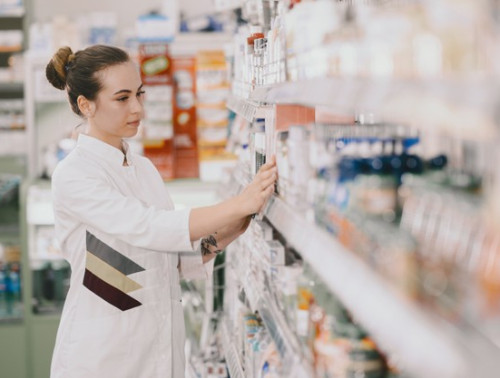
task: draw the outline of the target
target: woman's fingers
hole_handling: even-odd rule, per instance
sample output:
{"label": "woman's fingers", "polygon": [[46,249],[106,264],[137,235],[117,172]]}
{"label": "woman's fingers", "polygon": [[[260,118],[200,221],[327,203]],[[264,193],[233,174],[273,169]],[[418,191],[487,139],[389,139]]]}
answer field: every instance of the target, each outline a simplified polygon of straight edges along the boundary
{"label": "woman's fingers", "polygon": [[267,171],[276,166],[276,160],[274,155],[273,155],[270,160],[261,166],[258,172],[263,172]]}
{"label": "woman's fingers", "polygon": [[278,176],[275,158],[273,155],[266,164],[262,165],[252,181],[244,191],[243,198],[246,198],[252,210],[252,214],[259,211],[265,204],[274,190],[274,184]]}
{"label": "woman's fingers", "polygon": [[261,212],[274,191],[274,185],[271,185],[263,191],[263,201],[258,211],[259,212]]}
{"label": "woman's fingers", "polygon": [[262,189],[266,189],[268,186],[272,185],[276,181],[276,177],[277,177],[275,173],[273,173],[273,174],[266,178],[261,181],[261,187]]}

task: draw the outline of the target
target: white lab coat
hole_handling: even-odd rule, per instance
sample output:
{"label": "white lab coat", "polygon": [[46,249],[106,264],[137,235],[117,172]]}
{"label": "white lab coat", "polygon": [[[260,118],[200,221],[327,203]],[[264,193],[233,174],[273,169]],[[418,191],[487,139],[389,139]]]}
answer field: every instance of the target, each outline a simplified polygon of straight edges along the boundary
{"label": "white lab coat", "polygon": [[149,160],[127,150],[126,154],[129,166],[123,166],[123,152],[97,139],[80,134],[76,147],[56,168],[52,179],[56,234],[65,258],[70,262],[72,272],[70,289],[63,310],[52,361],[51,378],[101,378],[118,377],[123,378],[184,377],[184,352],[185,332],[179,280],[179,271],[184,278],[207,278],[212,274],[213,263],[203,264],[198,243],[191,243],[189,235],[189,209],[176,211],[158,172]]}

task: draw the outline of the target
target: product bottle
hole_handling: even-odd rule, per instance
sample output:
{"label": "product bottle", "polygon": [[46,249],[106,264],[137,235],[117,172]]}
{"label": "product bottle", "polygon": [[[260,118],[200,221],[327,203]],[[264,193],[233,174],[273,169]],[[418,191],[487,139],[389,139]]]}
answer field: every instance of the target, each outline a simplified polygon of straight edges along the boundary
{"label": "product bottle", "polygon": [[5,315],[6,309],[6,276],[4,271],[4,267],[2,263],[0,263],[0,317],[4,315]]}
{"label": "product bottle", "polygon": [[44,276],[43,279],[43,295],[45,299],[52,302],[55,298],[55,279],[54,270],[51,263],[47,263]]}
{"label": "product bottle", "polygon": [[288,166],[288,148],[287,143],[288,135],[288,131],[278,131],[275,138],[276,142],[275,148],[276,164],[278,171],[278,178],[275,187],[275,192],[284,198],[287,194],[288,183],[289,179]]}
{"label": "product bottle", "polygon": [[[11,272],[10,272],[8,267],[6,268],[4,272],[5,290],[5,296],[6,312],[7,316],[12,316],[13,312],[14,305],[14,301],[13,288],[11,278]],[[15,275],[13,278],[15,279]]]}
{"label": "product bottle", "polygon": [[289,191],[290,195],[287,199],[292,205],[300,210],[305,210],[307,207],[307,191],[309,180],[311,177],[311,169],[309,163],[309,133],[305,126],[299,125],[293,125],[289,127],[288,141],[287,139],[288,149],[288,158],[290,185]]}
{"label": "product bottle", "polygon": [[13,312],[21,300],[21,287],[19,269],[19,265],[16,263],[12,263],[10,269],[8,276],[8,280],[9,284],[8,290],[9,298],[11,302],[11,312]]}
{"label": "product bottle", "polygon": [[[256,136],[257,134],[262,133],[265,135],[265,118],[258,118],[254,120],[251,126],[250,133],[249,143],[250,159],[250,170],[252,175],[255,175],[258,170],[256,157],[257,155]],[[265,154],[265,136],[264,137],[264,156]],[[261,144],[263,142],[259,139],[257,143]],[[259,151],[263,148],[259,146]],[[262,137],[257,137],[258,138]]]}
{"label": "product bottle", "polygon": [[255,174],[259,171],[260,167],[265,164],[266,160],[266,136],[265,132],[256,132],[254,138],[255,136],[254,144],[255,142],[255,157],[254,155],[255,163]]}
{"label": "product bottle", "polygon": [[348,337],[350,346],[348,353],[348,359],[349,363],[346,366],[345,376],[351,378],[381,378],[386,377],[387,369],[384,359],[376,348],[376,346],[372,340],[358,327],[353,324],[347,328],[348,331],[346,336]]}
{"label": "product bottle", "polygon": [[54,297],[57,304],[62,304],[65,298],[67,290],[66,285],[67,267],[64,261],[58,262],[53,262],[54,276]]}
{"label": "product bottle", "polygon": [[310,314],[311,308],[315,301],[313,290],[315,283],[310,274],[310,267],[305,263],[303,273],[298,281],[297,288],[297,298],[296,321],[296,331],[301,341],[303,341],[305,345],[308,339],[309,331]]}
{"label": "product bottle", "polygon": [[264,34],[261,32],[260,27],[252,26],[251,31],[252,34],[247,38],[246,53],[246,70],[247,80],[246,80],[249,85],[249,89],[251,90],[255,87],[254,66],[255,41],[257,39],[264,38]]}

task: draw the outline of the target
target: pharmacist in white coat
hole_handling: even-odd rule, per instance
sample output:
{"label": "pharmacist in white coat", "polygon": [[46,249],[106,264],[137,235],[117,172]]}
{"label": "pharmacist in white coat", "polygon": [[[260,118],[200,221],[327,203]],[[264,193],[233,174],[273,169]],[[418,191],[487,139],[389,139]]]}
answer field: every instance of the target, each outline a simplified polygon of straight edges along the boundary
{"label": "pharmacist in white coat", "polygon": [[58,166],[53,175],[53,196],[57,236],[64,256],[70,263],[72,272],[70,289],[63,310],[52,361],[51,378],[93,377],[148,378],[161,377],[184,378],[184,326],[179,278],[210,277],[214,256],[247,228],[250,215],[259,211],[272,193],[276,174],[274,161],[262,167],[253,181],[238,196],[214,206],[176,211],[159,174],[149,160],[131,152],[123,138],[136,135],[143,113],[143,89],[138,69],[123,50],[108,46],[93,46],[75,53],[68,47],[60,48],[46,67],[47,80],[56,88],[67,91],[69,102],[74,112],[88,121],[87,133],[79,135],[76,147]]}

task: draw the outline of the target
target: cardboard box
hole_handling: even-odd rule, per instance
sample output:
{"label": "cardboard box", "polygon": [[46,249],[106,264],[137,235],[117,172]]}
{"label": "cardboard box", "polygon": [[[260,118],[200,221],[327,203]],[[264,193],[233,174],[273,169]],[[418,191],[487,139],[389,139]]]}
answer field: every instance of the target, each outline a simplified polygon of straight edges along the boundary
{"label": "cardboard box", "polygon": [[152,43],[144,43],[139,46],[139,60],[141,77],[143,84],[147,86],[160,85],[172,85],[172,68],[171,59],[168,52],[168,43]]}
{"label": "cardboard box", "polygon": [[174,154],[173,139],[166,139],[162,140],[146,140],[143,142],[144,148],[144,156],[150,159],[155,166],[158,170],[163,180],[170,180],[175,177],[174,170]]}
{"label": "cardboard box", "polygon": [[173,108],[174,145],[175,153],[175,178],[199,178],[199,169],[197,127],[196,94],[196,72],[195,74],[196,61],[194,57],[175,57],[172,62],[174,85]]}

